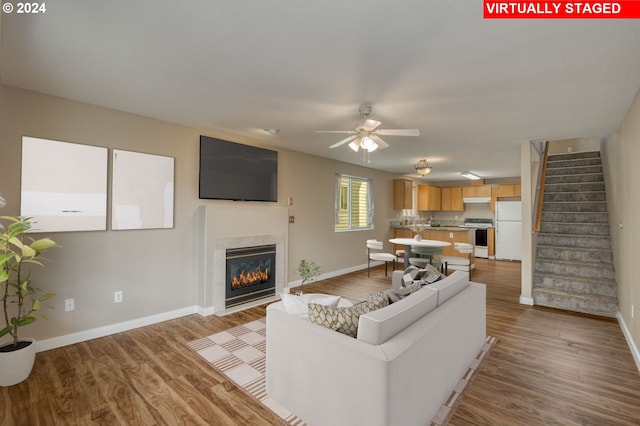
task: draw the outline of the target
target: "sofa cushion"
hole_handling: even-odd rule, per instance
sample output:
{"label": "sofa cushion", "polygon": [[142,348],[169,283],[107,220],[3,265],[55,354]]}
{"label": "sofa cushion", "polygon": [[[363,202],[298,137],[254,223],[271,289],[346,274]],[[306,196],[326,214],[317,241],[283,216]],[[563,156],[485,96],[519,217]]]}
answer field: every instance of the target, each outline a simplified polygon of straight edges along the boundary
{"label": "sofa cushion", "polygon": [[308,318],[308,304],[313,303],[321,305],[337,307],[342,297],[338,296],[321,294],[304,294],[300,296],[284,293],[282,295],[282,299],[285,309],[289,314],[303,318]]}
{"label": "sofa cushion", "polygon": [[359,318],[359,323],[357,339],[373,345],[378,345],[386,341],[425,315],[432,310],[436,308],[438,297],[437,291],[429,287],[424,287],[407,297],[382,309],[372,312],[364,314]]}
{"label": "sofa cushion", "polygon": [[350,307],[337,307],[325,306],[314,303],[309,303],[308,307],[309,313],[309,319],[311,322],[347,335],[352,337],[356,337],[358,331],[359,317],[363,314],[388,306],[388,297],[381,296],[376,299],[359,303]]}
{"label": "sofa cushion", "polygon": [[450,298],[469,285],[469,273],[462,271],[455,271],[445,279],[429,285],[430,288],[437,290],[438,296],[438,306],[450,299]]}

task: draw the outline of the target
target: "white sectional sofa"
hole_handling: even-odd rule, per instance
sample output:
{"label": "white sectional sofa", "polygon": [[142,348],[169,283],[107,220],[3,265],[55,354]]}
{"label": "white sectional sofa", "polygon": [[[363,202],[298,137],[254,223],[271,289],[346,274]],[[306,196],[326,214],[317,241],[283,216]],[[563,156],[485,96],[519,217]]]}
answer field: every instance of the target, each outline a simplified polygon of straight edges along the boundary
{"label": "white sectional sofa", "polygon": [[[484,284],[469,283],[468,272],[456,271],[449,276],[381,309],[359,316],[357,339],[288,314],[280,301],[267,307],[267,363],[266,370],[267,392],[269,396],[312,426],[366,425],[407,426],[428,424],[483,346],[486,339],[486,289]],[[396,270],[393,281],[398,285],[402,272]]]}

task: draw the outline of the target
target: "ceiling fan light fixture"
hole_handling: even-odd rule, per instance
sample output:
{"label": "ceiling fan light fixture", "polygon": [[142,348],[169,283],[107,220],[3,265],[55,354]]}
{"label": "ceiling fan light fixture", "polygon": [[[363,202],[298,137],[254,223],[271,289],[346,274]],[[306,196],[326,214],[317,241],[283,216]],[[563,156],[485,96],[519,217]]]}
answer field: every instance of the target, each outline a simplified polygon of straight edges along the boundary
{"label": "ceiling fan light fixture", "polygon": [[459,173],[464,177],[471,180],[477,180],[481,179],[480,177],[471,172],[467,171],[463,171],[463,172]]}
{"label": "ceiling fan light fixture", "polygon": [[371,151],[374,146],[377,148],[377,146],[373,140],[368,136],[363,137],[360,144],[363,149],[370,151]]}
{"label": "ceiling fan light fixture", "polygon": [[419,162],[414,165],[414,168],[419,175],[424,176],[430,173],[432,169],[431,165],[424,159],[420,159]]}
{"label": "ceiling fan light fixture", "polygon": [[358,152],[360,147],[360,143],[359,145],[358,141],[353,141],[348,145],[354,152]]}

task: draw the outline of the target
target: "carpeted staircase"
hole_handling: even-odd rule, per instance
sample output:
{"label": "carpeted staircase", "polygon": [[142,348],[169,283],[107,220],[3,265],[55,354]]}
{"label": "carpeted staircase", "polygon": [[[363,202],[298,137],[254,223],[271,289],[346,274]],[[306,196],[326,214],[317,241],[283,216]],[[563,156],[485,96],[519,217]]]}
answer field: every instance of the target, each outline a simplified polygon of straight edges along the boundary
{"label": "carpeted staircase", "polygon": [[613,318],[618,310],[605,192],[600,153],[596,151],[554,155],[548,157],[542,215],[541,228],[538,236],[533,285],[534,304]]}

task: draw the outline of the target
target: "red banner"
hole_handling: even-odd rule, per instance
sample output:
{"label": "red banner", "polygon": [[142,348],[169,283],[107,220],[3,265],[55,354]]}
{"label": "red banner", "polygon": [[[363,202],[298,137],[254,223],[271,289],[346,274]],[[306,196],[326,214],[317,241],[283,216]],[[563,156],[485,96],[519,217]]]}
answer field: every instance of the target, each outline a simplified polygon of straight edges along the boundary
{"label": "red banner", "polygon": [[583,1],[579,2],[563,1],[504,1],[484,0],[484,19],[491,19],[636,19],[640,18],[640,0],[631,0],[610,2],[596,1]]}

